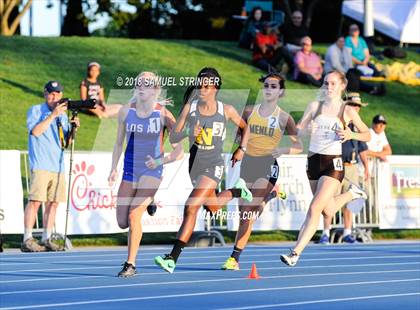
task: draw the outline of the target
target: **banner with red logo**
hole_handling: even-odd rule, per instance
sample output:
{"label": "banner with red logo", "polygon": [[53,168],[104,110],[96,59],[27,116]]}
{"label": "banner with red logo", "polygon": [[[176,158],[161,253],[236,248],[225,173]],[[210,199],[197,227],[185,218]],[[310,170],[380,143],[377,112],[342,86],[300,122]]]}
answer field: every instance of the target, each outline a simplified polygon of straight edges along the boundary
{"label": "banner with red logo", "polygon": [[5,234],[21,234],[24,230],[24,219],[23,196],[23,192],[20,165],[20,151],[14,150],[2,150],[0,153],[0,172],[1,170],[0,179],[0,233]]}
{"label": "banner with red logo", "polygon": [[388,156],[386,162],[380,162],[378,169],[378,187],[377,200],[379,209],[380,229],[415,228],[420,228],[420,156]]}
{"label": "banner with red logo", "polygon": [[[119,166],[120,176],[113,188],[108,185],[108,178],[110,170],[112,157],[112,153],[75,153],[73,157],[73,167],[72,180],[70,188],[70,207],[67,234],[98,234],[117,233],[127,231],[119,227],[116,219],[117,195],[123,167]],[[184,204],[192,189],[188,173],[188,155],[183,160],[177,161],[164,166],[162,182],[155,196],[155,202],[159,206],[156,213],[152,218],[145,211],[142,218],[143,232],[159,232],[178,231],[183,219]],[[62,203],[57,211],[56,228],[58,233],[64,233],[66,210],[66,203]],[[197,219],[195,230],[204,230],[204,221]],[[69,154],[65,155],[67,185],[69,172]]]}

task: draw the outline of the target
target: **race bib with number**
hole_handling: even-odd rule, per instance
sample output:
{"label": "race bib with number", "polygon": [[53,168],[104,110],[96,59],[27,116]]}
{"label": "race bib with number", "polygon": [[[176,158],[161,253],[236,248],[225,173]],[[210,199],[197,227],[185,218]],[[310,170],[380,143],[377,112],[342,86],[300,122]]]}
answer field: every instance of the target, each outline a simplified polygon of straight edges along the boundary
{"label": "race bib with number", "polygon": [[278,178],[279,170],[279,169],[278,165],[271,165],[271,170],[270,177],[273,178]]}
{"label": "race bib with number", "polygon": [[216,178],[221,179],[223,175],[224,166],[215,166],[215,172],[214,174]]}
{"label": "race bib with number", "polygon": [[343,171],[343,165],[342,158],[334,158],[333,161],[334,166],[334,170],[339,171]]}

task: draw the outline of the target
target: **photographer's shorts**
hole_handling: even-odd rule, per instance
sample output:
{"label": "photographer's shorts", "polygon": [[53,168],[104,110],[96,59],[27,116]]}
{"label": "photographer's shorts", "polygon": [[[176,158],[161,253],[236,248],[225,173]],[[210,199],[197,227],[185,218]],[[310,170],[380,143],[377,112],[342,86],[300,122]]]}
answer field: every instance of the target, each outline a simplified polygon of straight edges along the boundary
{"label": "photographer's shorts", "polygon": [[29,200],[45,202],[66,202],[66,191],[65,178],[64,173],[52,172],[44,170],[34,170],[31,174],[31,184],[29,196]]}

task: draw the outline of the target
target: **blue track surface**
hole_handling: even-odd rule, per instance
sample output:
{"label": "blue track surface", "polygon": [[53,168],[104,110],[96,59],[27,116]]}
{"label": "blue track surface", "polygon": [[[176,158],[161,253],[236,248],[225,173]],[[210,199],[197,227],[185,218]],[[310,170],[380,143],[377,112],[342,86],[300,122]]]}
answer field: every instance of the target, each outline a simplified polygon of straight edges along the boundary
{"label": "blue track surface", "polygon": [[[231,252],[231,247],[203,248],[188,248],[184,250],[174,274],[168,274],[153,265],[153,257],[168,252],[169,248],[140,248],[137,264],[139,275],[128,280],[115,277],[126,257],[126,250],[80,250],[56,253],[22,253],[12,252],[0,254],[0,309],[103,309],[233,309],[351,309],[420,309],[420,243],[388,243],[384,244],[324,246],[310,245],[295,268],[287,267],[279,261],[279,254],[288,252],[286,246],[249,246],[241,255],[241,271],[223,271],[218,269]],[[261,279],[256,280],[247,279],[252,263],[256,263]]]}

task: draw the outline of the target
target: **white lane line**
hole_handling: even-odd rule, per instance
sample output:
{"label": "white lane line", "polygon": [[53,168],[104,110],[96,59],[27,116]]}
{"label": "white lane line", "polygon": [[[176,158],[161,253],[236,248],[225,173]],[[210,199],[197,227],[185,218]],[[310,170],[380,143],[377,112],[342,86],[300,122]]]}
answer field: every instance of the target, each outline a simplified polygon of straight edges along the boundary
{"label": "white lane line", "polygon": [[[27,265],[44,265],[46,264],[53,265],[81,263],[87,263],[85,262],[94,263],[113,262],[121,260],[121,256],[125,257],[123,256],[126,254],[118,255],[118,258],[112,259],[88,260],[70,260],[66,261],[42,262],[30,262],[8,263],[2,262],[3,270],[5,266],[6,267],[17,265],[21,266],[22,264]],[[340,255],[346,256],[350,253],[351,254],[360,253],[368,255],[373,253],[360,252],[358,251],[352,252],[348,251],[344,252],[338,252],[330,251],[332,252],[308,253],[304,253],[304,257],[311,256],[321,256],[334,254],[334,258],[339,258],[341,259]],[[221,258],[226,258],[229,253],[224,251],[225,255],[198,256],[182,256],[183,260],[188,259],[200,259],[204,258],[208,259]],[[247,257],[261,256],[261,254],[257,253],[243,252],[242,257]],[[135,262],[148,261],[152,260],[152,258],[137,258]],[[278,257],[281,253],[275,253],[273,254],[264,254],[265,257],[269,256],[273,256]],[[366,256],[357,256],[360,258],[364,258]],[[272,252],[274,251],[268,250],[266,252]],[[420,257],[420,251],[417,256]],[[411,253],[415,255],[418,253]],[[388,254],[393,254],[392,252]]]}
{"label": "white lane line", "polygon": [[[4,295],[29,294],[36,293],[57,292],[64,291],[92,290],[101,289],[121,288],[130,287],[136,287],[158,285],[190,284],[195,283],[221,282],[228,281],[243,281],[245,277],[241,277],[216,279],[198,280],[171,281],[169,282],[148,282],[125,284],[121,284],[109,285],[76,287],[47,289],[27,290],[14,291],[0,292],[0,296]],[[336,276],[347,275],[374,274],[379,274],[416,272],[420,273],[420,269],[409,269],[407,270],[400,270],[378,271],[371,271],[349,272],[327,273],[305,274],[300,274],[273,276],[263,276],[264,279],[293,278],[301,278],[319,276]]]}
{"label": "white lane line", "polygon": [[346,282],[342,283],[332,283],[311,285],[297,286],[262,288],[257,288],[236,290],[212,291],[192,293],[166,295],[120,298],[93,300],[78,301],[58,303],[42,304],[19,306],[0,308],[2,310],[9,310],[28,309],[52,307],[58,307],[79,305],[98,304],[117,302],[122,302],[146,300],[163,299],[186,297],[218,295],[224,295],[242,293],[248,293],[289,290],[313,288],[330,287],[336,287],[360,285],[367,285],[387,283],[399,283],[420,281],[420,278],[411,278],[409,279],[390,280],[378,281]]}
{"label": "white lane line", "polygon": [[0,284],[14,283],[29,282],[49,281],[64,280],[81,279],[100,278],[109,278],[109,276],[98,276],[93,275],[89,276],[78,276],[70,277],[72,276],[62,277],[52,277],[38,278],[28,279],[10,280],[0,281]]}
{"label": "white lane line", "polygon": [[[375,256],[365,257],[361,258],[360,256],[350,257],[336,258],[338,257],[330,258],[322,258],[306,259],[304,258],[299,261],[304,262],[314,261],[347,260],[356,260],[383,259],[419,258],[419,255],[391,255],[387,256]],[[93,270],[100,269],[115,268],[115,266],[101,266],[97,267],[89,266],[84,267],[60,268],[48,268],[48,272],[55,271],[85,270],[86,269]],[[45,272],[46,268],[39,269],[29,269],[17,270],[5,271],[1,270],[0,275],[5,274],[29,272],[36,272],[40,271]],[[241,261],[241,263],[260,263],[279,262],[279,258],[275,260],[253,260]],[[217,262],[194,262],[196,263],[179,264],[178,266],[205,265],[217,264]],[[141,265],[144,267],[151,267],[155,266],[154,264],[152,265]]]}
{"label": "white lane line", "polygon": [[[360,264],[338,265],[324,265],[302,266],[294,266],[293,270],[297,269],[334,268],[342,268],[349,267],[353,268],[362,267],[394,266],[398,266],[413,265],[420,266],[420,262],[406,262],[402,263],[390,263],[368,264]],[[83,276],[55,278],[48,277],[40,278],[27,279],[9,280],[0,281],[0,284],[7,283],[33,282],[42,281],[54,281],[63,279],[64,280],[82,279],[89,278],[105,278],[116,277],[113,275],[105,275],[103,276],[94,275],[90,276]],[[220,269],[215,269],[211,270],[176,271],[175,275],[180,274],[184,274],[207,273],[220,272]],[[281,269],[286,270],[292,270],[293,269],[284,266],[279,266],[277,267],[258,267],[259,270],[277,270]],[[158,272],[140,273],[140,276],[159,275],[167,275],[167,273],[163,271]],[[119,269],[115,266],[116,273]]]}
{"label": "white lane line", "polygon": [[[48,264],[53,264],[53,265],[69,263],[84,263],[88,262],[91,263],[96,262],[110,262],[120,260],[125,258],[122,257],[126,256],[126,253],[120,254],[118,258],[112,259],[88,260],[73,260],[52,262],[48,262]],[[208,259],[219,258],[225,258],[229,256],[229,251],[224,251],[225,255],[217,255],[205,256],[207,255],[199,256],[182,256],[182,260],[189,259],[193,259],[204,258]],[[47,262],[28,262],[24,262],[14,263],[8,263],[2,262],[2,266],[10,266],[17,265],[21,266],[22,264],[26,265],[45,264]],[[348,252],[344,253],[345,252],[336,253],[338,252],[324,252],[320,253],[305,253],[305,256],[314,256],[329,255],[333,254],[347,255]],[[262,250],[254,254],[249,252],[244,252],[241,257],[246,257],[261,256],[259,252],[263,252]],[[145,261],[149,261],[154,258],[137,258],[135,262]],[[264,254],[264,256],[274,256],[279,257],[281,253],[277,253],[273,254]],[[274,252],[271,250],[263,250],[269,252]],[[420,251],[419,256],[420,258]],[[141,253],[138,254],[141,255]]]}
{"label": "white lane line", "polygon": [[[0,261],[4,258],[10,259],[11,258],[17,259],[40,258],[48,258],[55,257],[53,258],[72,257],[70,258],[79,257],[98,257],[120,255],[127,255],[127,250],[115,250],[116,253],[103,253],[91,254],[96,252],[100,252],[100,249],[88,252],[81,252],[77,251],[73,252],[60,252],[38,253],[18,253],[20,254],[3,253],[0,257]],[[366,244],[361,247],[356,247],[353,245],[312,245],[305,250],[305,253],[312,252],[322,252],[326,250],[335,249],[339,250],[344,248],[348,252],[356,252],[377,251],[384,249],[395,248],[399,250],[414,247],[420,250],[420,243],[416,244],[400,244],[384,246]],[[227,251],[232,250],[233,246],[227,246],[225,247],[217,247],[223,250],[208,250],[210,249],[215,249],[210,247],[200,248],[185,248],[183,253],[192,253],[196,254],[203,253],[223,253]],[[245,251],[265,251],[284,250],[288,250],[291,246],[279,246],[266,249],[269,246],[248,246]],[[140,252],[148,252],[145,254],[158,255],[163,253],[160,251],[158,252],[154,249],[146,249],[140,248]],[[169,250],[172,248],[162,248],[161,250]],[[114,252],[114,251],[105,250],[105,252]],[[77,254],[88,253],[81,255]]]}
{"label": "white lane line", "polygon": [[353,297],[342,298],[328,299],[313,300],[298,302],[283,303],[279,304],[259,305],[243,307],[225,308],[220,308],[217,310],[237,310],[256,309],[286,307],[304,305],[312,304],[329,303],[341,302],[350,301],[364,300],[377,299],[397,297],[404,297],[420,295],[420,292],[415,292],[411,293],[392,294],[380,295],[372,295]]}

